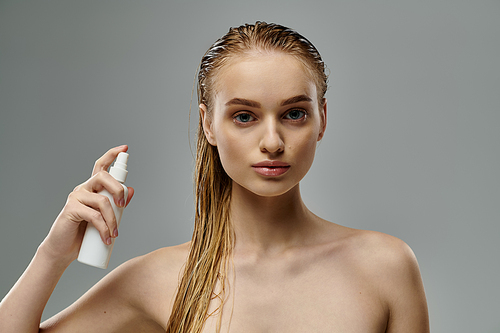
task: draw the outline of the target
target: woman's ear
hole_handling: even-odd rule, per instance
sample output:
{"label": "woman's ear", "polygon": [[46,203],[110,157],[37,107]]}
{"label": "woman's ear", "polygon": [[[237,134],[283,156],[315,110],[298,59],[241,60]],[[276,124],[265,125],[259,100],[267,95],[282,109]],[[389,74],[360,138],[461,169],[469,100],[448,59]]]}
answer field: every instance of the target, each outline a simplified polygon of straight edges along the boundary
{"label": "woman's ear", "polygon": [[327,102],[326,98],[323,98],[321,107],[320,108],[320,129],[317,142],[318,141],[320,141],[323,137],[326,129],[327,119]]}
{"label": "woman's ear", "polygon": [[208,114],[208,110],[206,105],[204,104],[200,104],[199,107],[200,112],[200,116],[202,120],[203,129],[205,136],[210,144],[214,146],[217,146],[216,142],[215,137],[212,130],[212,117]]}

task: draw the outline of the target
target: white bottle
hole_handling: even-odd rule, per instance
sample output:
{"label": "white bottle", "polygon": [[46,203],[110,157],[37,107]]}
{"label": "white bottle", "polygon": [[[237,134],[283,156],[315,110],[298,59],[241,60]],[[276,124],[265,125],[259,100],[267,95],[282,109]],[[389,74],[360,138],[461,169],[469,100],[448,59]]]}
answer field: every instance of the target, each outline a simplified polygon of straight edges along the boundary
{"label": "white bottle", "polygon": [[[90,223],[88,223],[77,260],[85,264],[99,268],[106,269],[108,265],[115,239],[111,238],[111,245],[106,245],[102,240],[98,230]],[[127,175],[127,165],[129,154],[122,152],[117,157],[114,165],[109,169],[109,174],[119,181],[123,187],[125,192],[124,197],[126,201],[128,195],[128,188],[123,183],[125,182]],[[114,212],[117,224],[119,226],[123,211],[123,207],[117,207],[111,194],[106,190],[99,192],[99,193],[108,197]]]}

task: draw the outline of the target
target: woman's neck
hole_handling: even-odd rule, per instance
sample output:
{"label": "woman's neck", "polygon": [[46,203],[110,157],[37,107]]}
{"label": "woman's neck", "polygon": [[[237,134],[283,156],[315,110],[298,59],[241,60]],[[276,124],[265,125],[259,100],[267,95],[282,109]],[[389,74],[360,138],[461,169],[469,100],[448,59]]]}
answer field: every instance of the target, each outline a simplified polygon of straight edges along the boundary
{"label": "woman's neck", "polygon": [[235,250],[250,251],[265,254],[280,253],[294,247],[304,245],[312,234],[320,222],[320,219],[310,212],[303,202],[300,193],[299,185],[282,195],[271,197],[258,196],[233,182],[231,201],[231,220],[234,227],[236,239]]}

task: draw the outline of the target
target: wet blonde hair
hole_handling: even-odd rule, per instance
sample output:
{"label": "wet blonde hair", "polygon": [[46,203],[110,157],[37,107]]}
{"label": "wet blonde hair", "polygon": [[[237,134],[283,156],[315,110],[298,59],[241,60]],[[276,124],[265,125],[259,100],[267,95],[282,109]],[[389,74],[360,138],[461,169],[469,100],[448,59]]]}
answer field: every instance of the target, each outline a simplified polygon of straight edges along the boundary
{"label": "wet blonde hair", "polygon": [[[201,332],[206,319],[211,315],[208,311],[211,300],[215,298],[220,299],[218,330],[220,330],[220,321],[225,294],[228,262],[234,242],[234,234],[229,216],[231,193],[231,180],[222,167],[217,148],[209,143],[204,134],[201,116],[198,127],[195,179],[195,203],[196,209],[194,229],[189,256],[180,282],[167,328],[168,333]],[[258,22],[230,29],[228,33],[214,43],[203,56],[198,73],[198,103],[207,105],[207,116],[211,118],[217,74],[232,58],[249,54],[253,51],[280,52],[296,57],[308,70],[316,84],[319,104],[322,107],[327,87],[327,77],[324,64],[318,51],[307,39],[291,29],[280,25]],[[220,292],[215,296],[214,289],[218,281]]]}

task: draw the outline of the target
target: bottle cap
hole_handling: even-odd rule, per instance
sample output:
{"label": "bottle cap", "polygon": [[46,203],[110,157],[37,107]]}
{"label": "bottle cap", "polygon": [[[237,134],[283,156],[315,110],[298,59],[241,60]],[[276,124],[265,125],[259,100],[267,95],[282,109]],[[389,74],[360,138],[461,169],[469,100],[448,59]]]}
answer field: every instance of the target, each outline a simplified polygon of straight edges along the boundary
{"label": "bottle cap", "polygon": [[109,173],[117,180],[122,183],[124,183],[127,177],[128,172],[127,170],[127,166],[129,155],[129,154],[124,152],[120,152],[118,155],[114,164],[110,169]]}

